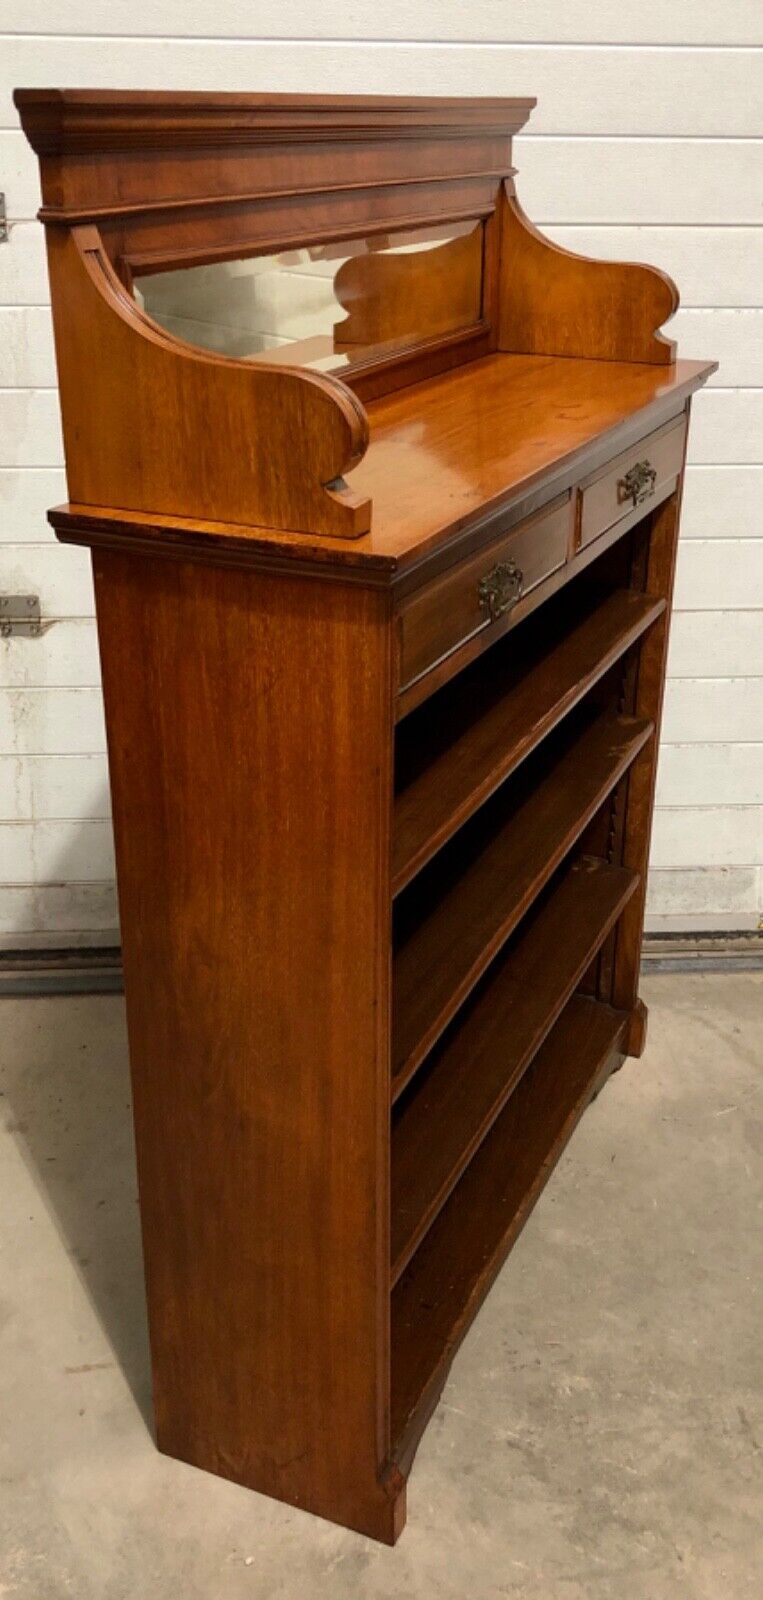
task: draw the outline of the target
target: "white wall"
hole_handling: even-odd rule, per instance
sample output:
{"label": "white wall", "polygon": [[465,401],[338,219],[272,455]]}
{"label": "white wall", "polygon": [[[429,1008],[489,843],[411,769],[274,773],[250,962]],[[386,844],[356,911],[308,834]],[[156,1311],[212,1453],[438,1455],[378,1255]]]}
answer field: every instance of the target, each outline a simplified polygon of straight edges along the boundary
{"label": "white wall", "polygon": [[530,132],[516,141],[520,193],[527,211],[554,236],[578,249],[654,261],[677,277],[683,304],[673,326],[683,355],[720,358],[720,372],[695,403],[651,876],[650,925],[680,929],[757,927],[763,902],[763,222],[762,56],[763,6],[753,0],[551,0],[388,0],[376,8],[360,0],[261,0],[257,5],[237,0],[0,0],[0,181],[13,223],[10,244],[0,246],[0,480],[3,591],[39,591],[46,616],[60,619],[41,640],[0,643],[0,940],[5,946],[112,941],[116,922],[102,711],[87,555],[52,543],[43,512],[65,494],[41,228],[32,220],[39,200],[36,162],[20,134],[10,96],[14,85],[538,95]]}

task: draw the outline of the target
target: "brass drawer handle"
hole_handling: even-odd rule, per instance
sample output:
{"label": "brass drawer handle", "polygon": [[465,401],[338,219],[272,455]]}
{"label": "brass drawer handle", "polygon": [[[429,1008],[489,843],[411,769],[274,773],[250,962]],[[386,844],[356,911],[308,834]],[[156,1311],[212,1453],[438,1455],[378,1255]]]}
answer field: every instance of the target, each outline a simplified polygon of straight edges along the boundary
{"label": "brass drawer handle", "polygon": [[524,578],[523,572],[511,558],[506,562],[497,564],[484,576],[480,579],[478,586],[478,598],[480,607],[488,611],[490,619],[494,621],[507,613],[517,602],[521,594]]}
{"label": "brass drawer handle", "polygon": [[636,463],[625,475],[617,481],[618,500],[620,503],[630,500],[634,507],[642,503],[654,494],[657,477],[657,472],[646,459]]}

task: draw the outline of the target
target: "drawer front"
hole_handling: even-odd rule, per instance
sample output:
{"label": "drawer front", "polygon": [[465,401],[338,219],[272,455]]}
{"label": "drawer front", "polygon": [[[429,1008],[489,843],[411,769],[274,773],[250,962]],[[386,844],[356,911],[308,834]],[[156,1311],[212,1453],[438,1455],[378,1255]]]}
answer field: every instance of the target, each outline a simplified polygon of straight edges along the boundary
{"label": "drawer front", "polygon": [[401,616],[401,689],[408,685],[476,635],[487,630],[503,631],[507,618],[518,601],[566,562],[570,535],[571,497],[566,494],[452,569],[413,597]]}
{"label": "drawer front", "polygon": [[648,504],[663,484],[679,474],[682,467],[687,420],[682,417],[643,439],[619,456],[578,488],[578,546],[583,547],[641,504],[648,510]]}

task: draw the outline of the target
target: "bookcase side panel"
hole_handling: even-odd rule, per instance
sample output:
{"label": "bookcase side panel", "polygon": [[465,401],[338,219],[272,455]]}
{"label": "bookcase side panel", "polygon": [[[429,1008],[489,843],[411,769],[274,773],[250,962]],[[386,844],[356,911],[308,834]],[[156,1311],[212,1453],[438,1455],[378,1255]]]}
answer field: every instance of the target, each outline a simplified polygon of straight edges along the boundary
{"label": "bookcase side panel", "polygon": [[168,1453],[380,1538],[394,1539],[403,1513],[381,1481],[389,1446],[388,1221],[389,836],[392,722],[389,626],[385,596],[358,587],[100,549],[93,560],[107,717],[158,1444]]}

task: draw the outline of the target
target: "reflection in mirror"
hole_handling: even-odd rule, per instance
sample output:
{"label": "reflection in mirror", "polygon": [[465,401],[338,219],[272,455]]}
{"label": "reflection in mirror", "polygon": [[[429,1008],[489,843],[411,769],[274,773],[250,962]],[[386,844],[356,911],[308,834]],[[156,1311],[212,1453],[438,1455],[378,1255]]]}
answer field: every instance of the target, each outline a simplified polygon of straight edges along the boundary
{"label": "reflection in mirror", "polygon": [[300,365],[326,371],[343,369],[446,334],[473,327],[480,320],[482,301],[483,223],[467,222],[288,250],[275,255],[254,257],[140,276],[133,285],[136,298],[152,318],[177,337],[227,355]]}

